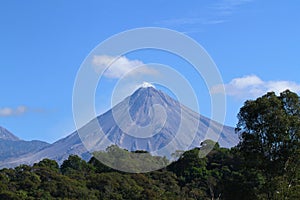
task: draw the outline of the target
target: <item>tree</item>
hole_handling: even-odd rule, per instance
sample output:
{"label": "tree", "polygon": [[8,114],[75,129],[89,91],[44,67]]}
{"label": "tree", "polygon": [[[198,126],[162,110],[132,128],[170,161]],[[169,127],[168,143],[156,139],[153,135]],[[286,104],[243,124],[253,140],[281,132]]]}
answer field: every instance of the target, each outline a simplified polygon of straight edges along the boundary
{"label": "tree", "polygon": [[[245,167],[248,169],[254,169],[258,172],[265,174],[265,180],[262,189],[262,193],[266,194],[261,198],[274,199],[274,194],[279,192],[274,181],[276,181],[275,177],[290,174],[289,177],[295,175],[296,171],[293,171],[296,163],[291,160],[295,160],[295,156],[299,159],[300,135],[300,103],[298,95],[287,90],[278,96],[273,92],[270,92],[263,96],[253,101],[246,101],[244,105],[240,110],[238,117],[238,122],[236,130],[240,135],[241,141],[238,146],[239,149],[244,157],[245,163]],[[299,169],[299,165],[297,165],[295,169]]]}
{"label": "tree", "polygon": [[106,151],[98,151],[93,153],[93,156],[107,166],[115,169],[116,170],[136,173],[137,172],[142,172],[155,170],[163,167],[167,165],[169,162],[165,157],[156,156],[152,156],[151,154],[146,151],[138,150],[134,152],[129,152],[128,150],[124,149],[121,148],[116,145],[112,145],[108,147],[107,147]]}
{"label": "tree", "polygon": [[35,163],[33,166],[33,168],[37,169],[40,168],[45,168],[51,170],[55,172],[59,172],[59,167],[58,163],[54,160],[46,159],[44,159],[38,163]]}
{"label": "tree", "polygon": [[110,172],[116,171],[115,170],[107,166],[97,159],[98,158],[92,157],[89,161],[88,163],[94,167],[95,168],[95,172],[97,173]]}
{"label": "tree", "polygon": [[84,176],[89,173],[88,172],[92,170],[92,165],[88,164],[86,161],[82,160],[79,156],[75,155],[70,155],[68,159],[64,161],[60,168],[62,173],[63,174],[65,175],[77,177],[78,179],[82,179],[83,177],[81,176]]}

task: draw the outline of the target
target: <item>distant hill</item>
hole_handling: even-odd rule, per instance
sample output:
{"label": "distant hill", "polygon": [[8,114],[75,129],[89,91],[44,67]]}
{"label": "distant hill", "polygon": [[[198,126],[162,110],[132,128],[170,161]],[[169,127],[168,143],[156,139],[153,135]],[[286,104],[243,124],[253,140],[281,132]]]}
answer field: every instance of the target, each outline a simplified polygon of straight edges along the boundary
{"label": "distant hill", "polygon": [[29,153],[33,153],[37,152],[46,147],[51,145],[45,142],[35,140],[33,141],[25,141],[21,140],[17,141],[4,140],[0,139],[0,161],[6,159],[18,157]]}
{"label": "distant hill", "polygon": [[0,163],[8,159],[14,159],[21,156],[26,155],[29,153],[35,153],[46,147],[50,145],[48,143],[36,140],[32,141],[27,141],[21,140],[3,127],[0,127]]}
{"label": "distant hill", "polygon": [[21,140],[19,138],[14,135],[6,129],[0,126],[0,139],[3,140],[17,141]]}
{"label": "distant hill", "polygon": [[[114,144],[120,147],[131,151],[140,150],[144,150],[150,152],[158,152],[162,149],[167,146],[172,150],[186,150],[198,147],[203,140],[207,139],[218,140],[221,147],[232,147],[236,145],[239,140],[237,135],[232,127],[224,126],[193,111],[172,98],[163,92],[152,87],[142,87],[126,98],[107,112],[94,119],[79,130],[60,140],[35,152],[31,152],[25,155],[4,160],[0,163],[0,167],[9,166],[16,166],[22,163],[27,164],[32,164],[39,161],[44,158],[54,159],[59,163],[68,158],[69,155],[74,154],[78,155],[85,159],[89,159],[91,156],[82,141],[87,145],[90,151],[96,151],[103,150],[108,146]],[[167,149],[167,151],[161,152],[163,156],[170,157],[171,153],[175,153]],[[198,124],[195,130],[191,130],[195,124]],[[157,108],[163,113],[157,112]],[[142,128],[136,128],[138,124]],[[103,143],[104,139],[109,142]],[[211,134],[207,135],[208,131]]]}
{"label": "distant hill", "polygon": [[78,155],[86,160],[87,160],[91,158],[91,156],[82,143],[76,131],[74,133],[52,144],[51,145],[46,143],[43,147],[43,145],[38,148],[32,150],[34,151],[28,151],[27,153],[17,156],[11,156],[7,158],[2,160],[1,158],[0,163],[0,168],[7,167],[13,167],[17,166],[21,164],[32,164],[44,158],[49,158],[55,160],[59,163],[61,164],[63,160],[67,159],[69,155]]}

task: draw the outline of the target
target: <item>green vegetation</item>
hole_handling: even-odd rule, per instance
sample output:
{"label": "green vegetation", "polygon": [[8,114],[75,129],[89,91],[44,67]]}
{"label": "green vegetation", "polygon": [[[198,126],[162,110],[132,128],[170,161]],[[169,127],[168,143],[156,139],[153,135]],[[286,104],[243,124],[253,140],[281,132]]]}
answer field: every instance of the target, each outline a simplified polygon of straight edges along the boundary
{"label": "green vegetation", "polygon": [[[157,171],[141,174],[133,174],[116,171],[106,166],[94,157],[106,158],[110,164],[116,163],[117,154],[128,156],[122,162],[128,166],[137,168],[141,167],[141,163],[135,163],[133,157],[142,155],[146,156],[145,166],[150,162],[154,162],[158,164],[167,162],[165,158],[153,157],[144,151],[138,151],[132,154],[115,146],[110,147],[107,152],[98,152],[88,163],[73,154],[60,166],[53,160],[45,159],[31,166],[23,165],[19,166],[14,169],[0,169],[0,199],[129,199],[211,199],[225,199],[234,200],[247,199],[251,200],[262,199],[300,199],[300,104],[299,97],[294,93],[286,91],[278,96],[271,92],[253,101],[247,101],[241,109],[238,115],[239,122],[236,129],[242,139],[237,146],[231,149],[222,148],[210,141],[204,141],[199,147],[181,154],[178,160],[173,162],[167,167]],[[206,157],[201,156],[213,144],[213,148]],[[113,152],[115,159],[109,159]]]}
{"label": "green vegetation", "polygon": [[133,173],[154,171],[155,170],[160,169],[167,165],[169,162],[165,157],[153,156],[149,153],[148,152],[139,150],[134,152],[130,152],[126,150],[120,148],[116,145],[111,145],[113,146],[108,147],[106,151],[95,152],[94,151],[93,156],[105,164],[105,165],[110,166],[117,169],[121,171]]}

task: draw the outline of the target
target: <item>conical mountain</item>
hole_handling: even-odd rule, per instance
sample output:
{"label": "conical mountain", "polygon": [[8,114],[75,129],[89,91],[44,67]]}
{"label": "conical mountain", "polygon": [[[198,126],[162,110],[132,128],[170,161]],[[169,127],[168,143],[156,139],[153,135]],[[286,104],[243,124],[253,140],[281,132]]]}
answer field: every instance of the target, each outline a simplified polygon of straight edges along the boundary
{"label": "conical mountain", "polygon": [[[115,106],[113,109],[98,117],[98,121],[101,128],[101,139],[97,141],[103,145],[96,144],[97,139],[94,137],[85,140],[86,132],[84,129],[79,132],[84,142],[89,144],[93,141],[94,146],[89,149],[96,150],[99,146],[103,147],[104,136],[111,143],[132,151],[137,150],[145,150],[147,151],[161,153],[161,148],[170,153],[175,153],[169,151],[176,150],[186,150],[194,147],[198,147],[203,140],[207,139],[218,140],[221,146],[226,147],[231,147],[237,144],[238,138],[231,127],[224,126],[201,115],[193,111],[172,98],[163,92],[152,87],[141,87],[130,96]],[[99,138],[99,134],[94,136]]]}

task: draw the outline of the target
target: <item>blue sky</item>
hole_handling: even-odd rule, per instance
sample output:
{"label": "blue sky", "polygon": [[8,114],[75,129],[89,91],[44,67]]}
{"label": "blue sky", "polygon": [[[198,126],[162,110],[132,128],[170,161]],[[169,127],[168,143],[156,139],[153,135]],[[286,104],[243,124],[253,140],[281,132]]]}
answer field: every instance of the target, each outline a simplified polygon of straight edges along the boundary
{"label": "blue sky", "polygon": [[[75,129],[72,113],[72,91],[77,72],[81,64],[92,49],[104,40],[113,35],[126,30],[135,28],[152,26],[172,29],[186,34],[195,40],[205,48],[217,65],[224,81],[227,94],[227,109],[226,124],[235,127],[237,114],[245,99],[254,98],[267,91],[274,90],[278,92],[284,89],[289,88],[300,94],[300,82],[299,78],[300,66],[299,54],[300,50],[300,28],[299,24],[300,16],[300,3],[296,1],[246,0],[196,0],[184,2],[180,1],[64,1],[57,0],[45,1],[19,1],[9,0],[1,1],[0,10],[0,72],[1,76],[0,81],[1,98],[0,103],[0,125],[8,129],[21,138],[27,140],[37,139],[52,142],[69,134]],[[127,61],[137,60],[143,63],[156,62],[161,62],[177,68],[185,66],[185,62],[164,53],[143,51],[126,55]],[[209,116],[208,90],[199,86],[198,91],[203,114]],[[108,109],[108,100],[102,99],[106,91],[96,96],[96,104],[99,114]],[[187,71],[186,75],[188,80],[193,80],[193,75]],[[212,91],[218,92],[217,85]],[[200,80],[199,85],[205,84]]]}

